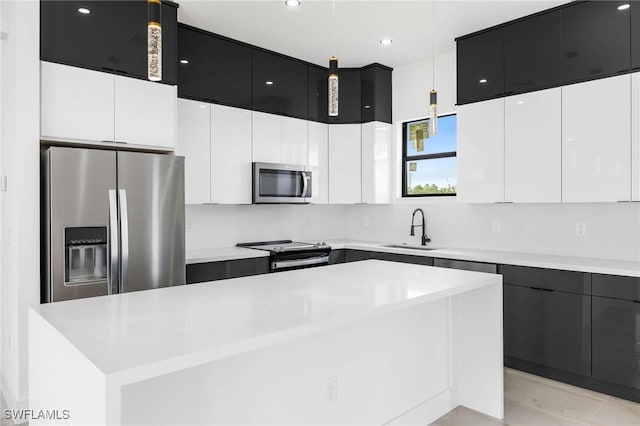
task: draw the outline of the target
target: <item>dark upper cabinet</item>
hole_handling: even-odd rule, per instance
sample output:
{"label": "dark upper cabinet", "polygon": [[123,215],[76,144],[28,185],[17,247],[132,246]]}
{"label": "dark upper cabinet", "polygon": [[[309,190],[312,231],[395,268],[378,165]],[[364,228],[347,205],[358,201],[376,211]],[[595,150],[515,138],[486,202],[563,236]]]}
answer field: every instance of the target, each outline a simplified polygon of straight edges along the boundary
{"label": "dark upper cabinet", "polygon": [[209,100],[211,92],[210,65],[210,56],[212,37],[204,33],[182,26],[178,26],[178,95],[181,97]]}
{"label": "dark upper cabinet", "polygon": [[328,117],[329,124],[340,124],[361,123],[361,69],[339,69],[338,73],[339,79],[339,104],[337,117]]}
{"label": "dark upper cabinet", "polygon": [[504,63],[503,28],[499,28],[457,40],[457,104],[463,104],[495,98],[504,94]]}
{"label": "dark upper cabinet", "polygon": [[542,291],[526,287],[503,284],[503,322],[504,344],[504,355],[542,365]]}
{"label": "dark upper cabinet", "polygon": [[328,123],[328,69],[312,65],[308,65],[308,119],[314,121],[325,123]]}
{"label": "dark upper cabinet", "polygon": [[592,377],[605,381],[635,388],[640,390],[640,327],[640,303],[629,300],[623,300],[594,296],[592,296],[592,328],[593,336],[592,348],[593,364]]}
{"label": "dark upper cabinet", "polygon": [[630,9],[622,10],[617,9],[618,5],[628,2],[618,1],[588,1],[574,4],[562,9],[563,80],[564,84],[608,76],[621,72],[627,72],[630,68]]}
{"label": "dark upper cabinet", "polygon": [[631,6],[630,10],[631,28],[631,68],[635,70],[640,70],[640,0],[634,0],[630,2]]}
{"label": "dark upper cabinet", "polygon": [[378,64],[374,64],[362,69],[361,74],[361,119],[363,123],[374,121],[392,123],[392,112],[391,108],[392,102],[392,69]]}
{"label": "dark upper cabinet", "polygon": [[253,92],[252,101],[252,109],[258,111],[277,114],[284,114],[285,108],[285,102],[282,93],[282,70],[281,57],[264,51],[254,49],[252,52],[252,88]]}
{"label": "dark upper cabinet", "polygon": [[284,104],[284,114],[288,116],[307,120],[308,116],[308,66],[304,63],[293,59],[281,58],[282,80],[282,97]]}
{"label": "dark upper cabinet", "polygon": [[251,74],[252,53],[250,47],[221,38],[211,37],[209,47],[211,90],[209,99],[217,103],[244,108],[251,108],[252,101],[251,96],[252,87]]}
{"label": "dark upper cabinet", "polygon": [[[40,53],[41,59],[70,65],[143,78],[147,78],[147,1],[41,1],[41,34]],[[177,4],[162,4],[163,43],[163,82],[176,84],[176,68]],[[90,13],[79,13],[80,8],[88,9]]]}
{"label": "dark upper cabinet", "polygon": [[562,14],[559,9],[540,15],[504,27],[504,89],[506,94],[519,93],[556,86],[562,83]]}

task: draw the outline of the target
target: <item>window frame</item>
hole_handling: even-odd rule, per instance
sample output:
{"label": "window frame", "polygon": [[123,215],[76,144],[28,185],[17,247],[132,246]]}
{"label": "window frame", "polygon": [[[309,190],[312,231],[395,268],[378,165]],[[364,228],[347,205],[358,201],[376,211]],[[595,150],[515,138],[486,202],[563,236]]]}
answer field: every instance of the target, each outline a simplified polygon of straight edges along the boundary
{"label": "window frame", "polygon": [[[456,151],[444,152],[432,154],[425,154],[421,155],[407,156],[407,144],[408,140],[407,131],[409,124],[423,121],[427,121],[431,118],[427,117],[425,118],[402,122],[402,198],[431,197],[456,197],[458,192],[450,193],[422,194],[407,194],[407,162],[414,160],[426,160],[433,159],[457,157],[457,137],[456,140]],[[457,115],[456,111],[452,113],[438,115],[438,118]],[[456,168],[456,175],[457,173],[457,166]]]}

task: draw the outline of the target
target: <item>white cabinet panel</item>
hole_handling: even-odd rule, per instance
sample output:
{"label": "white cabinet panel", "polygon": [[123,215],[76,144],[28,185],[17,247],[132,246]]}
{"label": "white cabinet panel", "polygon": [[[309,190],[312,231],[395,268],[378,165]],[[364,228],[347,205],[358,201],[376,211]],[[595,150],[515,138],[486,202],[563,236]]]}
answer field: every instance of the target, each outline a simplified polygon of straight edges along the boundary
{"label": "white cabinet panel", "polygon": [[362,199],[361,192],[361,124],[338,124],[329,126],[329,204],[351,204],[360,203]]}
{"label": "white cabinet panel", "polygon": [[562,87],[562,201],[567,202],[610,202],[631,200],[631,167],[629,157],[631,149],[631,116],[630,112],[631,98],[631,75],[625,75]]}
{"label": "white cabinet panel", "polygon": [[634,73],[632,76],[632,104],[631,108],[632,114],[632,201],[640,201],[640,73]]}
{"label": "white cabinet panel", "polygon": [[174,154],[185,156],[185,204],[198,204],[209,203],[211,199],[211,167],[210,144],[210,105],[206,103],[178,98],[178,108],[177,112],[178,120],[177,131],[178,135]]}
{"label": "white cabinet panel", "polygon": [[362,160],[362,202],[371,204],[378,203],[390,203],[391,199],[391,125],[387,123],[379,122],[369,122],[362,125],[362,152],[361,156]]}
{"label": "white cabinet panel", "polygon": [[309,121],[308,126],[308,165],[311,166],[313,179],[312,184],[312,198],[311,202],[315,204],[327,204],[329,200],[328,185],[329,187],[328,140],[328,132],[329,125],[327,124]]}
{"label": "white cabinet panel", "polygon": [[253,111],[252,116],[252,157],[254,162],[282,163],[282,117],[277,115]]}
{"label": "white cabinet panel", "polygon": [[174,148],[176,132],[176,112],[177,86],[173,86],[125,77],[115,76],[115,141],[133,144],[156,146],[167,148]]}
{"label": "white cabinet panel", "polygon": [[211,172],[212,202],[223,204],[251,204],[252,178],[251,162],[252,156],[251,144],[252,128],[252,111],[219,105],[211,105]]}
{"label": "white cabinet panel", "polygon": [[554,88],[505,98],[505,202],[561,202],[561,105],[561,88]]}
{"label": "white cabinet panel", "polygon": [[299,119],[287,117],[281,117],[282,123],[282,163],[286,164],[301,165],[307,165],[307,121]]}
{"label": "white cabinet panel", "polygon": [[43,139],[50,138],[76,139],[96,141],[114,141],[114,84],[112,75],[89,70],[46,62],[41,62],[41,135]]}
{"label": "white cabinet panel", "polygon": [[458,144],[457,152],[458,166],[457,199],[463,202],[499,202],[504,201],[504,99],[497,99],[458,106],[457,128]]}

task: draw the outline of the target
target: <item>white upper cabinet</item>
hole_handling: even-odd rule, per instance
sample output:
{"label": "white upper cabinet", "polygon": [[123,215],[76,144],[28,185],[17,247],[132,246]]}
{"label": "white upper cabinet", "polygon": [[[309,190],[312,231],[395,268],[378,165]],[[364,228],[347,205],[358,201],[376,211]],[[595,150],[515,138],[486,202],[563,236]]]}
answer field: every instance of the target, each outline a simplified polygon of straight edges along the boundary
{"label": "white upper cabinet", "polygon": [[206,103],[178,98],[178,124],[177,128],[178,132],[175,153],[185,157],[185,204],[200,204],[209,203],[211,199],[211,168],[210,145],[210,105]]}
{"label": "white upper cabinet", "polygon": [[632,185],[632,201],[640,201],[640,73],[635,73],[631,75],[632,81],[632,104],[631,108],[632,114]]}
{"label": "white upper cabinet", "polygon": [[211,199],[212,203],[229,204],[251,204],[252,200],[251,140],[252,134],[252,113],[248,110],[218,105],[211,105]]}
{"label": "white upper cabinet", "polygon": [[254,162],[278,163],[282,163],[282,121],[280,116],[261,112],[252,111],[252,157]]}
{"label": "white upper cabinet", "polygon": [[562,87],[562,201],[567,202],[606,202],[629,201],[631,197],[631,162],[629,158],[631,147],[631,75],[625,75]]}
{"label": "white upper cabinet", "polygon": [[77,140],[90,143],[112,143],[117,142],[158,148],[169,151],[174,148],[176,136],[176,117],[177,87],[73,67],[41,61],[41,138],[72,141]]}
{"label": "white upper cabinet", "polygon": [[118,76],[114,76],[115,80],[115,141],[130,144],[155,146],[169,148],[174,148],[176,132],[176,112],[177,86],[174,86],[136,79]]}
{"label": "white upper cabinet", "polygon": [[458,149],[457,147],[458,167],[457,200],[464,202],[504,202],[504,99],[495,99],[459,106],[457,110],[458,116],[457,121]]}
{"label": "white upper cabinet", "polygon": [[305,120],[287,117],[282,117],[282,163],[286,164],[301,165],[307,165],[308,135],[308,122]]}
{"label": "white upper cabinet", "polygon": [[315,204],[327,204],[329,201],[329,194],[328,190],[329,184],[329,169],[328,132],[329,125],[327,124],[309,121],[308,124],[308,164],[311,168],[312,172],[312,198],[311,202]]}
{"label": "white upper cabinet", "polygon": [[561,111],[561,88],[554,88],[505,98],[505,202],[561,202],[561,132],[562,128]]}
{"label": "white upper cabinet", "polygon": [[43,139],[73,139],[97,141],[114,141],[114,95],[113,76],[109,74],[41,61],[41,135]]}
{"label": "white upper cabinet", "polygon": [[362,202],[371,204],[378,203],[390,203],[391,199],[391,148],[392,138],[391,131],[392,127],[390,124],[381,122],[369,122],[362,125],[362,135],[361,139],[362,143],[361,163],[362,171]]}
{"label": "white upper cabinet", "polygon": [[329,204],[354,204],[362,202],[361,185],[361,124],[337,124],[329,126]]}

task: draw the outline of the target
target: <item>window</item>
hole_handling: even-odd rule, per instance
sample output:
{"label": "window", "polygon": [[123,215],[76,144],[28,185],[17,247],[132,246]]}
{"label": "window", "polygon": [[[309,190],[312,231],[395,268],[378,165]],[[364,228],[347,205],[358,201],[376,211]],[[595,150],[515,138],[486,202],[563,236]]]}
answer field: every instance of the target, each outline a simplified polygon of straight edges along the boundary
{"label": "window", "polygon": [[438,133],[434,136],[428,135],[429,119],[425,119],[403,123],[403,138],[402,197],[430,196],[455,196],[457,180],[457,161],[456,152],[457,146],[456,123],[456,114],[439,116],[438,123]]}

